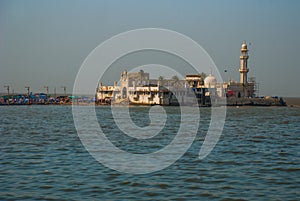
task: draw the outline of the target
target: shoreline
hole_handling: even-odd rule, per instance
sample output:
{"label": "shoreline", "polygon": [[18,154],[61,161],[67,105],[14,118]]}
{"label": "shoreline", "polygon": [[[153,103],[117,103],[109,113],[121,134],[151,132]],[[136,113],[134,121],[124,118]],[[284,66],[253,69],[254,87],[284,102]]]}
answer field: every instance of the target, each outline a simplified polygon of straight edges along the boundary
{"label": "shoreline", "polygon": [[[270,98],[272,99],[258,98],[244,98],[240,99],[232,98],[227,99],[227,102],[226,107],[231,107],[229,108],[236,107],[291,107],[300,108],[300,97],[286,97],[288,98],[283,98],[284,103],[279,100],[281,99]],[[36,106],[36,105],[49,106],[55,105],[60,106],[70,105],[87,106],[108,106],[111,104],[100,104],[96,102],[83,102],[75,103],[69,102],[67,103],[47,103],[41,104],[42,103],[21,104],[16,103],[12,104],[0,104],[0,108],[2,106]],[[141,104],[137,105],[133,104],[129,106],[140,106]],[[153,106],[147,104],[141,105],[144,106]]]}

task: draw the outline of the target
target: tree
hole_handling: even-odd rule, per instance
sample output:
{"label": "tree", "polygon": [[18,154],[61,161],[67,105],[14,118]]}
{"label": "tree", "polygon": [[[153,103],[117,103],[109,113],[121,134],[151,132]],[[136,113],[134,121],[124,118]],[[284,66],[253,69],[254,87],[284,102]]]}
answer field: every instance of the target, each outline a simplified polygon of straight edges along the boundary
{"label": "tree", "polygon": [[199,75],[204,79],[208,76],[203,72],[202,71]]}
{"label": "tree", "polygon": [[163,84],[164,77],[163,76],[159,76],[158,79],[158,80],[160,84],[160,85],[164,85]]}
{"label": "tree", "polygon": [[172,79],[174,86],[177,86],[179,81],[179,80],[178,76],[174,75],[171,79]]}
{"label": "tree", "polygon": [[179,81],[179,80],[178,76],[174,75],[171,79],[174,81]]}

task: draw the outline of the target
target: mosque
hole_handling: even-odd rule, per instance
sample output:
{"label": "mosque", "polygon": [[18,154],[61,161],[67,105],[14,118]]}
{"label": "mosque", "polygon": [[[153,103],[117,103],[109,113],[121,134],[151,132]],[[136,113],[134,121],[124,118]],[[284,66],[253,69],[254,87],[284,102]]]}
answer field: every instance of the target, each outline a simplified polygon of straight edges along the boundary
{"label": "mosque", "polygon": [[[211,72],[207,77],[201,74],[186,75],[185,79],[181,80],[176,76],[174,76],[170,79],[164,79],[160,77],[157,79],[150,79],[149,73],[140,70],[139,72],[129,73],[124,69],[119,82],[119,86],[115,81],[113,86],[104,86],[101,82],[99,85],[96,92],[96,104],[121,104],[144,105],[186,105],[197,104],[200,106],[210,106],[214,103],[221,102],[225,99],[230,103],[234,102],[235,105],[240,101],[245,101],[240,103],[242,104],[247,103],[248,104],[252,103],[255,98],[255,87],[256,85],[254,79],[248,80],[248,71],[249,73],[248,62],[249,56],[246,42],[243,42],[241,47],[240,56],[240,66],[239,68],[240,78],[239,82],[231,80],[227,82],[218,82]],[[263,102],[260,101],[259,104]]]}

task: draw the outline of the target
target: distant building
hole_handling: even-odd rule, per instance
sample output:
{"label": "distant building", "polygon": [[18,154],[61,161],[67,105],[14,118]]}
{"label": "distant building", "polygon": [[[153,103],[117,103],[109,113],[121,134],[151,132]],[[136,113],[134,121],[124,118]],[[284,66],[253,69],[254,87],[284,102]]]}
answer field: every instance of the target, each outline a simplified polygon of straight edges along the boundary
{"label": "distant building", "polygon": [[113,86],[104,86],[100,83],[96,93],[96,102],[100,104],[120,104],[124,103],[129,104],[156,105],[187,105],[196,103],[201,106],[210,106],[213,100],[215,102],[225,97],[247,98],[255,96],[254,91],[255,82],[247,80],[247,75],[249,71],[247,63],[249,57],[246,43],[244,42],[241,47],[240,64],[239,73],[240,71],[240,81],[238,82],[231,80],[227,83],[218,83],[215,77],[210,73],[207,77],[203,77],[203,75],[186,75],[185,80],[180,80],[175,76],[171,79],[163,79],[163,77],[159,77],[158,79],[150,79],[149,74],[142,70],[134,73],[127,73],[126,69],[123,72],[118,86],[116,81]]}

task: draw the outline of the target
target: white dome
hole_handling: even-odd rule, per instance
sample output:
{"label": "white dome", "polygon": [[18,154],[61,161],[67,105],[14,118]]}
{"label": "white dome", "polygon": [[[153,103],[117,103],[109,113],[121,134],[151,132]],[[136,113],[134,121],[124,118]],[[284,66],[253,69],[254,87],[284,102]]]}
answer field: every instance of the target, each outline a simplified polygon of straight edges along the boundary
{"label": "white dome", "polygon": [[211,75],[207,76],[204,80],[204,83],[206,87],[208,86],[212,86],[216,84],[217,82],[216,78],[214,76],[210,74]]}
{"label": "white dome", "polygon": [[247,45],[244,41],[241,47],[242,52],[244,49],[244,51],[247,50]]}

